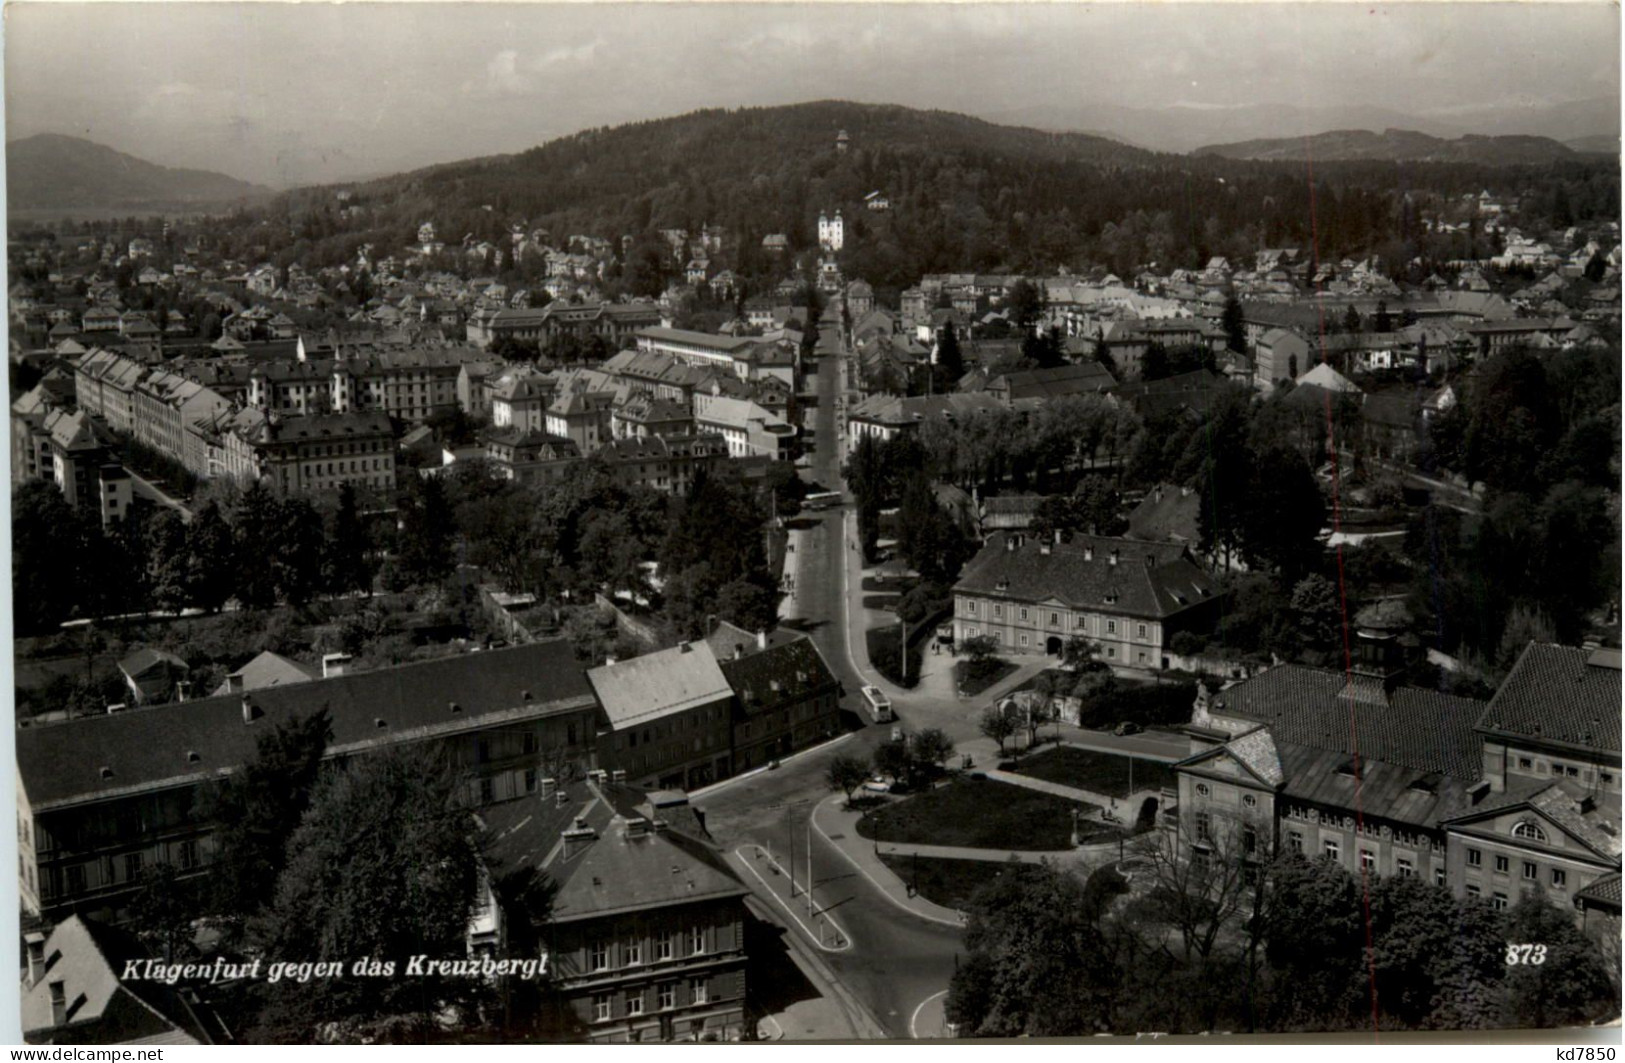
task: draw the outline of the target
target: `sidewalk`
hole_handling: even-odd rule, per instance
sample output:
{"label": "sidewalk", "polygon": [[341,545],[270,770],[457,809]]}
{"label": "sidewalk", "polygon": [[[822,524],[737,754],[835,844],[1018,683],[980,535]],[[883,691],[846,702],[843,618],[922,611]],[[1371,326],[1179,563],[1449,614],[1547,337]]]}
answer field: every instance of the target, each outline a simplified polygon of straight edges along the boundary
{"label": "sidewalk", "polygon": [[1063,785],[1021,774],[994,769],[985,772],[988,778],[1038,791],[1066,799],[1090,804],[1104,810],[1120,806],[1120,815],[1130,819],[1124,826],[1132,825],[1131,813],[1137,811],[1146,798],[1160,799],[1161,788],[1144,789],[1131,793],[1127,798],[1119,799],[1109,795]]}
{"label": "sidewalk", "polygon": [[861,815],[843,807],[845,798],[838,794],[821,802],[814,808],[811,819],[814,828],[826,842],[838,850],[866,879],[895,905],[910,914],[948,926],[964,927],[963,914],[918,896],[910,896],[907,885],[879,859],[872,842],[857,835],[856,824]]}

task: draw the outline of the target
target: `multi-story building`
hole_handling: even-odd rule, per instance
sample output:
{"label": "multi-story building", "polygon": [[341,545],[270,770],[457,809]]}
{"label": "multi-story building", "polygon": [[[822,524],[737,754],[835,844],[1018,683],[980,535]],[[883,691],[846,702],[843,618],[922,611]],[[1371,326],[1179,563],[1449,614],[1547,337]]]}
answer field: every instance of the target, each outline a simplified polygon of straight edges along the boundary
{"label": "multi-story building", "polygon": [[854,452],[864,438],[872,437],[883,444],[902,434],[914,432],[927,420],[943,419],[963,421],[987,413],[1005,408],[1005,404],[992,394],[972,392],[967,394],[903,397],[887,394],[870,395],[851,408],[847,415],[849,453]]}
{"label": "multi-story building", "polygon": [[1531,888],[1571,904],[1593,882],[1619,874],[1621,854],[1621,670],[1619,649],[1593,650],[1532,642],[1476,722],[1475,737],[1481,743],[1480,792],[1473,806],[1448,821],[1453,888],[1503,906]]}
{"label": "multi-story building", "polygon": [[[558,885],[543,935],[550,976],[589,1042],[737,1041],[746,1035],[745,887],[730,869],[682,792],[641,792],[625,786],[588,781],[546,790],[543,795],[491,806],[478,815],[492,841],[489,876],[534,869]],[[484,940],[473,941],[473,949],[503,945],[505,912],[494,893],[482,910],[492,913]]]}
{"label": "multi-story building", "polygon": [[581,465],[581,452],[572,440],[538,431],[509,427],[489,429],[482,434],[486,458],[506,479],[528,483],[557,483]]}
{"label": "multi-story building", "polygon": [[435,742],[451,757],[470,803],[490,803],[538,792],[542,780],[592,768],[596,733],[594,698],[566,640],[549,641],[163,706],[20,728],[17,735],[20,888],[27,914],[54,919],[73,911],[121,919],[145,868],[168,863],[185,877],[204,875],[214,855],[210,824],[199,811],[203,788],[252,759],[259,738],[283,723],[327,709],[333,723],[327,758],[345,758],[405,744]]}
{"label": "multi-story building", "polygon": [[636,335],[638,350],[666,354],[689,365],[725,369],[741,380],[751,381],[768,377],[777,377],[793,388],[795,384],[796,360],[794,348],[756,337],[739,337],[662,327],[640,329]]}
{"label": "multi-story building", "polygon": [[662,319],[660,307],[650,303],[609,304],[605,303],[570,304],[563,302],[554,302],[541,309],[508,309],[469,318],[466,330],[468,341],[482,348],[488,348],[500,338],[544,344],[553,337],[566,332],[582,337],[594,335],[617,347],[628,337],[639,329],[659,325]]}
{"label": "multi-story building", "polygon": [[608,443],[597,454],[622,485],[647,487],[671,494],[686,494],[700,471],[712,468],[727,457],[726,443],[717,435],[687,435],[683,436],[631,436]]}
{"label": "multi-story building", "polygon": [[616,394],[612,391],[571,390],[557,395],[546,409],[544,427],[549,434],[570,439],[583,454],[591,454],[613,439],[611,419]]}
{"label": "multi-story building", "polygon": [[344,483],[386,492],[394,490],[396,450],[388,417],[380,412],[332,413],[303,417],[268,417],[258,431],[243,441],[254,451],[256,475],[285,492],[304,494],[338,489]]}
{"label": "multi-story building", "polygon": [[458,384],[465,352],[427,348],[385,350],[360,356],[347,355],[341,346],[332,375],[331,409],[335,412],[380,411],[393,418],[412,423],[420,423],[432,415],[459,409]]}
{"label": "multi-story building", "polygon": [[732,457],[764,456],[776,460],[793,461],[798,434],[796,427],[754,402],[721,394],[720,389],[714,388],[709,391],[698,391],[693,395],[694,423],[699,431],[722,436]]}
{"label": "multi-story building", "polygon": [[249,404],[266,411],[280,414],[305,416],[333,412],[334,371],[337,363],[332,359],[266,361],[255,364],[250,374],[247,400]]}
{"label": "multi-story building", "polygon": [[694,419],[689,405],[655,397],[647,394],[634,394],[613,409],[611,427],[614,438],[693,435]]}
{"label": "multi-story building", "polygon": [[57,409],[44,416],[43,427],[50,446],[51,476],[69,505],[95,514],[104,528],[119,523],[128,513],[133,496],[128,473],[113,456],[114,441],[103,427],[85,412]]}
{"label": "multi-story building", "polygon": [[742,773],[832,738],[841,732],[839,700],[842,686],[810,636],[784,628],[754,634],[722,621],[707,639],[734,694],[732,769]]}
{"label": "multi-story building", "polygon": [[733,693],[709,644],[703,642],[682,642],[675,647],[590,670],[586,675],[600,705],[599,763],[607,769],[624,771],[627,780],[638,786],[693,790],[732,774],[731,750]]}
{"label": "multi-story building", "polygon": [[1288,853],[1330,859],[1356,874],[1415,877],[1504,909],[1532,890],[1571,906],[1584,926],[1618,941],[1620,848],[1619,651],[1531,644],[1489,704],[1400,684],[1391,639],[1361,630],[1359,663],[1347,673],[1284,664],[1212,694],[1201,688],[1189,732],[1202,748],[1179,765],[1177,821],[1182,850],[1198,859]]}
{"label": "multi-story building", "polygon": [[525,431],[540,431],[545,429],[547,411],[553,400],[556,389],[556,380],[550,375],[532,372],[510,372],[502,375],[489,390],[489,405],[493,425],[498,428],[515,428]]}
{"label": "multi-story building", "polygon": [[993,533],[954,586],[954,634],[956,643],[982,636],[991,637],[1004,653],[1059,655],[1069,637],[1080,634],[1098,647],[1098,658],[1111,667],[1150,672],[1167,667],[1165,650],[1176,631],[1208,631],[1217,618],[1221,597],[1220,588],[1180,544],[1078,534],[1067,543],[1013,533]]}

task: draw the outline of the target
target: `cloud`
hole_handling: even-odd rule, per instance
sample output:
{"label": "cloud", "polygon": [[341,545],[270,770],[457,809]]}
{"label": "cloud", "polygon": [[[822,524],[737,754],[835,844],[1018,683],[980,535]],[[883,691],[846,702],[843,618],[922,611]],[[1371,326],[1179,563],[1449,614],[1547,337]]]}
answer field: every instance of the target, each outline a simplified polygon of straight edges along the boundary
{"label": "cloud", "polygon": [[504,49],[488,59],[482,76],[466,80],[461,87],[463,94],[486,97],[532,96],[541,90],[541,76],[569,67],[590,64],[596,59],[601,48],[607,43],[601,35],[583,44],[556,47],[527,60],[515,49]]}

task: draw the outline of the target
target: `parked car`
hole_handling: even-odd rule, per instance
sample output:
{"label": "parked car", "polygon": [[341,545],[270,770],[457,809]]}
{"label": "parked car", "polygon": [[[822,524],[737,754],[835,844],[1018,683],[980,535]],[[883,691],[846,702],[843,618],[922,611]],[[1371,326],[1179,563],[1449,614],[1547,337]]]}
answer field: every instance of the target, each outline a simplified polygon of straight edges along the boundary
{"label": "parked car", "polygon": [[890,785],[882,779],[878,778],[873,778],[864,784],[863,788],[866,792],[883,794],[891,791]]}
{"label": "parked car", "polygon": [[1119,724],[1114,730],[1114,734],[1118,736],[1127,736],[1141,733],[1143,729],[1141,726],[1135,723],[1126,721]]}

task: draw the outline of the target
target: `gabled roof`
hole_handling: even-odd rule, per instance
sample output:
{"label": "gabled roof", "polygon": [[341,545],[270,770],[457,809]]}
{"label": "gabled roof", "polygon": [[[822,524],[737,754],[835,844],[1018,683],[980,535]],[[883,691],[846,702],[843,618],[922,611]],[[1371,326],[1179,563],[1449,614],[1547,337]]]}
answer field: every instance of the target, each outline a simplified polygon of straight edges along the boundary
{"label": "gabled roof", "polygon": [[730,697],[731,690],[709,644],[702,641],[689,643],[592,669],[586,674],[612,729],[637,726],[659,718]]}
{"label": "gabled roof", "polygon": [[[128,962],[152,958],[152,954],[129,933],[74,914],[52,929],[44,944],[45,973],[31,986],[24,986],[20,1023],[25,1036],[49,1037],[59,1043],[75,1043],[82,1039],[96,1043],[211,1044],[227,1040],[216,1019],[203,1008],[190,1005],[176,988],[152,979],[122,980],[121,973]],[[60,982],[67,1005],[66,1019],[59,1027],[54,1018],[51,987]]]}
{"label": "gabled roof", "polygon": [[1618,801],[1592,801],[1596,794],[1576,780],[1564,778],[1524,783],[1492,796],[1453,817],[1450,822],[1456,825],[1466,825],[1481,820],[1499,817],[1509,812],[1525,810],[1559,828],[1601,859],[1617,861],[1621,856],[1620,815]]}
{"label": "gabled roof", "polygon": [[[334,722],[330,753],[475,728],[508,718],[523,719],[592,705],[592,694],[567,639],[554,639],[511,648],[467,654],[299,684],[273,686],[244,695],[230,695],[18,729],[16,743],[18,768],[34,811],[155,787],[184,785],[235,770],[255,755],[257,739],[283,721],[327,708]],[[258,715],[252,724],[244,721],[244,700]]]}
{"label": "gabled roof", "polygon": [[1480,742],[1472,727],[1486,703],[1415,687],[1384,690],[1381,683],[1356,676],[1352,685],[1344,673],[1284,663],[1223,690],[1214,699],[1212,715],[1246,719],[1270,725],[1277,742],[1333,753],[1345,759],[1357,751],[1363,761],[1384,761],[1417,774],[1435,771],[1474,781],[1480,773]]}
{"label": "gabled roof", "polygon": [[1621,671],[1619,650],[1591,650],[1544,643],[1529,643],[1477,722],[1478,730],[1620,754],[1621,748]]}
{"label": "gabled roof", "polygon": [[998,597],[1020,602],[1062,601],[1073,607],[1147,618],[1167,618],[1210,599],[1219,592],[1210,576],[1190,561],[1181,545],[1099,536],[1075,536],[1070,543],[1053,544],[1033,539],[1011,545],[1009,533],[995,532],[965,570],[954,588],[955,592]]}
{"label": "gabled roof", "polygon": [[232,674],[211,695],[222,696],[232,693],[232,679],[239,680],[239,690],[245,692],[276,686],[306,682],[320,678],[320,670],[267,650],[257,655]]}
{"label": "gabled roof", "polygon": [[740,712],[747,717],[772,712],[840,684],[815,644],[806,634],[776,629],[766,647],[759,647],[757,638],[731,625],[724,625],[708,639],[720,661],[720,667],[736,696]]}

